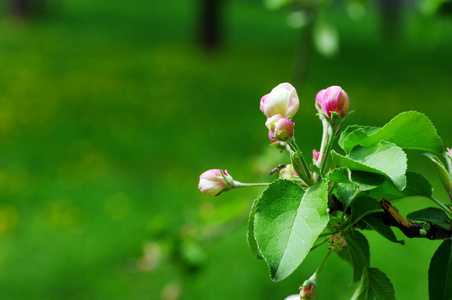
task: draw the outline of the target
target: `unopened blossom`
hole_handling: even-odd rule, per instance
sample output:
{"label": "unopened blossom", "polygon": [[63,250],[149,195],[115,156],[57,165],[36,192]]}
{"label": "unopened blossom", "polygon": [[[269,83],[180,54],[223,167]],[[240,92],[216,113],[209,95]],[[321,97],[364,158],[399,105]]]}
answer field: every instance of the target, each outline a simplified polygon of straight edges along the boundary
{"label": "unopened blossom", "polygon": [[312,285],[302,286],[301,288],[300,295],[300,299],[315,299],[316,295],[316,289],[315,285],[314,285],[310,284]]}
{"label": "unopened blossom", "polygon": [[231,186],[233,182],[233,178],[224,170],[216,169],[211,169],[201,174],[199,183],[198,187],[203,194],[210,196],[219,195],[223,191],[227,189]]}
{"label": "unopened blossom", "polygon": [[297,113],[299,106],[299,99],[297,93],[295,89],[291,84],[287,83],[282,83],[275,87],[269,94],[265,95],[261,98],[260,109],[268,118],[278,114],[282,115],[287,118],[291,118]]}
{"label": "unopened blossom", "polygon": [[294,123],[287,118],[280,114],[278,114],[267,119],[266,123],[265,124],[269,130],[273,133],[273,137],[272,138],[280,141],[284,141],[292,137],[293,135],[294,127]]}
{"label": "unopened blossom", "polygon": [[[313,149],[313,162],[316,163],[319,159],[320,155],[320,151],[319,153],[316,149]],[[325,157],[325,153],[324,152],[323,157]]]}
{"label": "unopened blossom", "polygon": [[335,234],[331,237],[330,242],[330,247],[333,252],[340,252],[347,244],[345,240],[341,235]]}
{"label": "unopened blossom", "polygon": [[350,103],[349,96],[341,87],[337,86],[332,86],[322,90],[316,95],[316,107],[319,113],[323,113],[329,117],[331,117],[332,112],[337,113],[341,118],[347,114]]}
{"label": "unopened blossom", "polygon": [[294,169],[292,164],[289,164],[284,167],[284,168],[280,170],[279,177],[281,179],[293,180],[294,179],[299,179],[298,175],[297,174]]}
{"label": "unopened blossom", "polygon": [[291,295],[285,298],[284,300],[300,300],[300,296],[298,294],[296,295]]}
{"label": "unopened blossom", "polygon": [[279,141],[273,138],[274,134],[275,133],[269,130],[268,134],[269,140],[270,138],[271,143],[275,143],[279,142]]}

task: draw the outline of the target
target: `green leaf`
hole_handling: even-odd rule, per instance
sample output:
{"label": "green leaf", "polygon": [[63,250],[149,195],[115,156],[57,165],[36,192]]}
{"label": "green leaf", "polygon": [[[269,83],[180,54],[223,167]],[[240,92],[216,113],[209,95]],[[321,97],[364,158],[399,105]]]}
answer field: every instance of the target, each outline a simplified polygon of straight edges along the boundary
{"label": "green leaf", "polygon": [[333,159],[337,166],[341,167],[345,167],[353,171],[361,171],[380,174],[388,178],[396,185],[399,190],[403,190],[406,185],[406,179],[405,174],[407,166],[407,160],[406,155],[401,148],[391,143],[384,141],[380,141],[377,145],[367,148],[359,146],[356,147],[350,152],[349,157],[343,156],[333,151],[331,152]]}
{"label": "green leaf", "polygon": [[452,239],[445,239],[436,251],[433,256],[430,265],[428,274],[429,286],[429,298],[432,300],[448,300],[452,299]]}
{"label": "green leaf", "polygon": [[425,157],[426,156],[432,161],[436,171],[444,187],[448,192],[452,189],[452,180],[446,168],[443,163],[442,163],[438,157],[430,153],[424,153]]}
{"label": "green leaf", "polygon": [[371,135],[380,129],[379,127],[375,127],[355,125],[351,125],[346,128],[341,134],[340,138],[338,142],[342,149],[348,153],[352,150],[352,148],[359,144],[359,142],[370,135]]}
{"label": "green leaf", "polygon": [[320,182],[310,188],[305,192],[296,184],[287,180],[277,180],[266,189],[257,203],[255,208],[254,223],[255,236],[259,251],[264,258],[270,269],[271,276],[274,281],[280,281],[291,274],[305,258],[318,236],[322,232],[329,220],[327,209],[328,187],[326,181]]}
{"label": "green leaf", "polygon": [[329,173],[328,178],[329,179],[338,183],[352,183],[358,187],[360,191],[365,191],[373,189],[382,184],[385,180],[384,176],[377,174],[368,172],[358,171],[352,171],[346,168],[337,168]]}
{"label": "green leaf", "polygon": [[443,149],[442,141],[438,136],[435,128],[428,117],[416,111],[408,111],[398,115],[382,128],[367,137],[358,132],[355,137],[347,141],[344,141],[344,149],[351,149],[358,145],[365,147],[369,147],[377,144],[382,140],[391,142],[404,149],[418,150],[442,155]]}
{"label": "green leaf", "polygon": [[336,188],[336,193],[339,200],[341,201],[345,208],[347,208],[357,196],[360,192],[358,188],[353,184],[349,183],[339,183]]}
{"label": "green leaf", "polygon": [[352,202],[351,207],[351,221],[350,219],[351,224],[355,224],[365,216],[369,214],[381,211],[382,209],[378,201],[373,198],[362,196],[357,198]]}
{"label": "green leaf", "polygon": [[432,196],[432,187],[428,180],[420,174],[413,172],[407,172],[406,176],[407,180],[407,185],[405,189],[401,191],[395,187],[392,183],[387,181],[377,188],[370,191],[369,196],[378,200],[385,199],[389,201],[406,197],[413,196],[421,196],[429,198],[433,197]]}
{"label": "green leaf", "polygon": [[363,218],[363,221],[371,228],[390,241],[395,243],[404,244],[404,240],[397,240],[397,239],[393,231],[390,226],[385,224],[383,221],[384,217],[386,214],[383,212],[376,212],[378,213],[373,213],[368,215]]}
{"label": "green leaf", "polygon": [[255,207],[256,203],[260,200],[260,197],[254,201],[249,217],[248,222],[247,239],[249,247],[252,253],[257,259],[261,259],[263,258],[261,254],[258,249],[257,243],[255,238],[254,225]]}
{"label": "green leaf", "polygon": [[338,255],[352,266],[354,272],[352,283],[358,282],[362,277],[364,270],[369,266],[370,262],[370,256],[369,245],[367,240],[364,235],[354,229],[353,231],[350,231],[348,235],[344,237],[348,245],[342,249],[342,251],[338,252]]}
{"label": "green leaf", "polygon": [[438,208],[430,207],[431,208],[427,208],[417,211],[413,212],[407,215],[407,219],[428,222],[432,223],[441,227],[447,230],[449,230],[451,226],[450,225],[450,220],[447,215],[443,210]]}
{"label": "green leaf", "polygon": [[352,300],[395,300],[395,292],[392,284],[388,277],[381,271],[376,268],[370,268],[365,270],[361,279],[360,284],[358,288],[352,297]]}

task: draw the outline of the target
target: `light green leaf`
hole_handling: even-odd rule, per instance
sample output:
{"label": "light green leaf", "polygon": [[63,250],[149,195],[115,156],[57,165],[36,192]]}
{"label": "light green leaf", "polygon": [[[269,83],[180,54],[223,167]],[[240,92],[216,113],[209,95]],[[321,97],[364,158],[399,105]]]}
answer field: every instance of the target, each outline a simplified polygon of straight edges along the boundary
{"label": "light green leaf", "polygon": [[319,234],[323,231],[329,220],[327,209],[328,186],[326,181],[320,182],[310,188],[305,192],[296,184],[287,180],[277,180],[266,189],[255,207],[254,224],[255,236],[259,251],[264,258],[270,269],[271,276],[274,281],[279,281],[290,275],[302,262],[313,245]]}
{"label": "light green leaf", "polygon": [[450,224],[450,220],[446,214],[443,210],[438,208],[430,207],[431,208],[427,208],[417,211],[413,212],[407,215],[407,219],[428,222],[432,223],[441,227],[447,230],[449,230],[451,226]]}
{"label": "light green leaf", "polygon": [[433,256],[430,265],[428,274],[429,286],[429,300],[436,300],[440,299],[444,300],[448,300],[452,299],[452,239],[445,239],[436,251]]}
{"label": "light green leaf", "polygon": [[442,141],[438,136],[435,128],[428,117],[416,111],[408,111],[398,115],[382,128],[367,137],[358,132],[356,137],[348,141],[344,141],[344,149],[353,149],[355,146],[360,145],[364,147],[369,147],[377,144],[382,140],[391,142],[404,149],[418,150],[442,155],[443,149]]}
{"label": "light green leaf", "polygon": [[444,187],[448,192],[452,189],[452,180],[446,168],[443,163],[442,163],[438,157],[430,153],[424,153],[425,157],[426,156],[432,161],[436,171]]}
{"label": "light green leaf", "polygon": [[406,197],[413,196],[421,196],[429,198],[433,197],[432,196],[432,187],[428,180],[420,174],[413,172],[407,172],[406,176],[407,180],[407,185],[405,189],[401,191],[395,187],[392,183],[387,181],[377,188],[370,191],[369,196],[378,200],[385,199],[389,201]]}
{"label": "light green leaf", "polygon": [[374,133],[380,129],[379,127],[364,126],[356,125],[351,125],[346,128],[341,134],[339,141],[339,145],[340,145],[342,149],[348,153],[352,150],[352,148],[359,144],[360,141],[366,138]]}
{"label": "light green leaf", "polygon": [[363,218],[363,220],[369,227],[377,232],[392,242],[401,244],[403,245],[404,244],[404,240],[397,240],[397,239],[391,227],[383,222],[383,219],[386,214],[383,212],[376,212],[378,213],[373,213],[368,215]]}
{"label": "light green leaf", "polygon": [[388,277],[381,271],[376,268],[369,268],[364,272],[358,288],[352,297],[352,300],[395,300],[395,292],[392,284]]}
{"label": "light green leaf", "polygon": [[350,231],[348,235],[344,237],[348,245],[342,249],[342,251],[338,252],[338,255],[352,266],[354,272],[352,283],[358,282],[362,277],[364,269],[368,268],[370,262],[370,258],[369,245],[367,240],[364,235],[354,229],[353,231]]}
{"label": "light green leaf", "polygon": [[380,174],[388,178],[396,185],[399,190],[403,190],[406,185],[406,179],[405,174],[407,166],[407,160],[406,155],[401,148],[391,143],[385,141],[381,141],[376,145],[368,148],[357,146],[351,152],[348,157],[340,155],[334,151],[331,152],[333,159],[337,166],[341,167],[345,167],[353,171],[361,171]]}

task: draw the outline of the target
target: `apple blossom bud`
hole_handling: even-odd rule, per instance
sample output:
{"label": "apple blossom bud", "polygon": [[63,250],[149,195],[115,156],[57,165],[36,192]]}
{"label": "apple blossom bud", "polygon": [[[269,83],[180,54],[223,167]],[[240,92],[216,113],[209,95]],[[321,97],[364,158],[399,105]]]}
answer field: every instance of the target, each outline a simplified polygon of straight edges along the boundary
{"label": "apple blossom bud", "polygon": [[273,137],[272,138],[280,141],[284,141],[292,137],[293,135],[294,127],[294,123],[287,118],[280,114],[273,116],[270,118],[268,118],[265,124],[269,130],[273,133]]}
{"label": "apple blossom bud", "polygon": [[274,139],[273,138],[274,134],[275,133],[269,130],[268,134],[269,140],[270,138],[271,143],[275,143],[279,142],[278,140]]}
{"label": "apple blossom bud", "polygon": [[212,169],[205,172],[201,175],[198,187],[203,194],[210,196],[219,195],[223,191],[229,189],[233,183],[233,178],[224,170],[216,169]]}
{"label": "apple blossom bud", "polygon": [[330,242],[330,249],[334,252],[340,252],[343,248],[343,247],[347,245],[346,241],[345,240],[341,235],[335,234],[331,237]]}
{"label": "apple blossom bud", "polygon": [[341,118],[345,116],[348,110],[350,103],[349,97],[345,91],[341,87],[337,86],[332,86],[322,90],[316,95],[316,107],[319,113],[323,113],[329,117],[331,117],[331,113],[334,112],[338,114]]}
{"label": "apple blossom bud", "polygon": [[300,296],[298,294],[296,295],[291,295],[285,298],[284,300],[300,300]]}
{"label": "apple blossom bud", "polygon": [[292,165],[290,163],[280,170],[279,177],[281,179],[293,180],[294,179],[299,179],[299,178]]}
{"label": "apple blossom bud", "polygon": [[315,299],[316,295],[316,289],[315,285],[308,285],[306,286],[302,286],[301,288],[300,295],[300,299]]}
{"label": "apple blossom bud", "polygon": [[[316,149],[313,149],[313,161],[315,164],[318,160],[320,155],[320,151],[319,153]],[[323,155],[323,159],[325,156],[325,152]]]}
{"label": "apple blossom bud", "polygon": [[295,89],[291,84],[287,83],[282,83],[276,87],[268,94],[262,97],[260,105],[260,110],[269,118],[275,115],[280,114],[287,118],[291,118],[297,113],[299,106],[299,99],[297,93]]}

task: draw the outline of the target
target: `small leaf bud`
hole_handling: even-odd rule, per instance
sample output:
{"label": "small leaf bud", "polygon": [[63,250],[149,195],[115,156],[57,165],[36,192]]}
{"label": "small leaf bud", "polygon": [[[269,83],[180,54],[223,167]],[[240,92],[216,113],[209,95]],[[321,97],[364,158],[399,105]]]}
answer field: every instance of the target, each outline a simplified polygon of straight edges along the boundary
{"label": "small leaf bud", "polygon": [[345,240],[341,235],[335,234],[331,237],[330,242],[330,247],[331,251],[336,252],[340,252],[343,248],[343,247],[347,245],[346,241]]}
{"label": "small leaf bud", "polygon": [[294,123],[287,118],[280,114],[273,116],[270,118],[268,118],[265,124],[269,130],[273,133],[273,137],[271,138],[281,141],[285,141],[293,136],[294,127]]}
{"label": "small leaf bud", "polygon": [[316,107],[319,113],[322,113],[326,115],[331,118],[333,112],[337,113],[341,119],[343,117],[347,114],[350,103],[349,97],[347,93],[339,86],[332,86],[328,88],[321,90],[316,96]]}
{"label": "small leaf bud", "polygon": [[287,83],[282,83],[273,89],[269,94],[265,95],[261,98],[260,109],[268,118],[270,118],[275,115],[280,114],[287,118],[291,118],[297,113],[299,106],[299,99],[297,93],[295,89],[291,84]]}
{"label": "small leaf bud", "polygon": [[198,187],[203,194],[210,196],[218,195],[222,192],[228,189],[232,186],[233,182],[233,178],[224,170],[216,169],[211,169],[201,174],[199,183]]}

